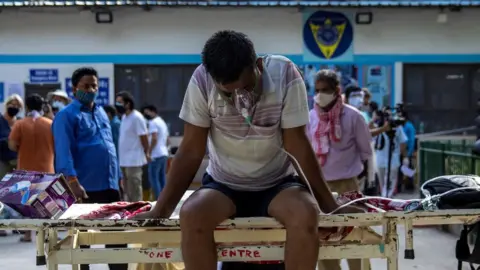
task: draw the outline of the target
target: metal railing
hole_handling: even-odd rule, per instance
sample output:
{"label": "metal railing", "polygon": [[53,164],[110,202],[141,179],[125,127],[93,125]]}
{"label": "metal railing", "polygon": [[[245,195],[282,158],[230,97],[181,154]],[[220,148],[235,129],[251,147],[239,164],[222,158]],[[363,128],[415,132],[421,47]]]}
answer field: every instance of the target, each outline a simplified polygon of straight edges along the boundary
{"label": "metal railing", "polygon": [[472,153],[474,140],[469,139],[455,139],[451,140],[439,140],[435,141],[431,140],[427,141],[420,141],[418,155],[419,155],[418,164],[419,182],[420,186],[427,180],[443,175],[472,174],[476,175],[480,174],[480,156]]}

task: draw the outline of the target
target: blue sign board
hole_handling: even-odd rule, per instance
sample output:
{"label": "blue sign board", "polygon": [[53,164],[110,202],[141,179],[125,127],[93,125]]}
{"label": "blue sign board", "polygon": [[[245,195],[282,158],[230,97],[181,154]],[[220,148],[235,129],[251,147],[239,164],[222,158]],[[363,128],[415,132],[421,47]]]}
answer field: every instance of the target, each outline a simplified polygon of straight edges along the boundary
{"label": "blue sign board", "polygon": [[3,82],[2,82],[0,82],[0,103],[4,102],[5,98],[4,89],[5,91],[4,84]]}
{"label": "blue sign board", "polygon": [[[96,100],[96,104],[101,106],[110,104],[109,103],[109,78],[99,78],[98,81],[99,86],[98,87],[98,95]],[[69,97],[73,99],[74,98],[72,84],[71,78],[66,78],[65,83],[66,87],[66,91]]]}
{"label": "blue sign board", "polygon": [[30,69],[30,82],[33,83],[56,83],[59,81],[58,74],[58,69]]}

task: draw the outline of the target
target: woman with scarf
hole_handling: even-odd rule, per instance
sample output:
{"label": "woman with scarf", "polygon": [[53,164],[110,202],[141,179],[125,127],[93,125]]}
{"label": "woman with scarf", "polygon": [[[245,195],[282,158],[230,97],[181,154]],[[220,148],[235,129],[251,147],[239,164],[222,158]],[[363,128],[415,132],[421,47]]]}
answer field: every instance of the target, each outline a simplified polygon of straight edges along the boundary
{"label": "woman with scarf", "polygon": [[[372,150],[370,144],[372,140],[368,126],[361,113],[353,107],[343,102],[340,91],[340,83],[336,73],[330,70],[320,70],[315,77],[315,88],[314,107],[310,112],[310,122],[307,128],[307,134],[311,141],[313,149],[317,156],[326,180],[332,192],[342,193],[350,191],[359,191],[357,176],[363,171],[363,164],[372,154]],[[318,263],[318,270],[341,270],[340,260],[323,260]],[[358,259],[347,260],[350,270],[362,270],[362,261]],[[371,267],[368,261],[363,265],[368,265],[367,270]]]}
{"label": "woman with scarf", "polygon": [[[54,173],[54,156],[53,137],[51,128],[52,120],[42,116],[42,109],[44,105],[44,101],[42,97],[37,94],[33,94],[26,98],[26,117],[16,122],[9,136],[8,143],[9,148],[13,151],[18,152],[18,160],[17,169],[22,170],[37,171],[41,172]],[[20,240],[23,242],[32,242],[31,233],[27,231]]]}
{"label": "woman with scarf", "polygon": [[[17,154],[8,148],[8,137],[11,131],[11,129],[17,120],[17,116],[20,111],[23,107],[23,100],[19,95],[15,94],[7,98],[5,102],[5,113],[0,115],[0,180],[8,173],[14,170],[16,165],[17,158]],[[0,230],[0,236],[6,236],[7,232],[3,230]]]}

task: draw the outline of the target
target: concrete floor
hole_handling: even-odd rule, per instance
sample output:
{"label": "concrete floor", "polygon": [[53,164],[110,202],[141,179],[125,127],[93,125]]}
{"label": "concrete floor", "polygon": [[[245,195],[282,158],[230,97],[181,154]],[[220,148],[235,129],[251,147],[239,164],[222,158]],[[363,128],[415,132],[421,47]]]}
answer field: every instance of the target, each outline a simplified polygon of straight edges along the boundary
{"label": "concrete floor", "polygon": [[[456,269],[457,264],[454,252],[456,237],[450,234],[446,233],[434,228],[415,228],[414,233],[414,241],[416,260],[407,260],[403,259],[404,242],[403,239],[404,231],[402,227],[399,227],[400,251],[400,256],[399,269],[404,270],[410,269],[429,270],[451,270]],[[35,247],[34,243],[19,243],[19,235],[9,235],[9,237],[0,237],[0,270],[23,270],[46,269],[46,266],[39,267],[35,266]],[[376,259],[372,261],[372,270],[381,270],[386,269],[386,260]],[[109,268],[104,265],[94,265],[90,270],[106,270]],[[70,267],[61,265],[60,270],[72,269]],[[343,269],[349,269],[344,261]],[[465,270],[470,268],[464,267]]]}

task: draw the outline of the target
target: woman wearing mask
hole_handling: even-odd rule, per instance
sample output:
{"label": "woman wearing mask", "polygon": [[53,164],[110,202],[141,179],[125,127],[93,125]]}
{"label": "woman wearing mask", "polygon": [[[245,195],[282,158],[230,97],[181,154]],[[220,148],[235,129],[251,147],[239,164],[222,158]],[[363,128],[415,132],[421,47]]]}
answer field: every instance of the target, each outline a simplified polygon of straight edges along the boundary
{"label": "woman wearing mask", "polygon": [[[0,115],[0,180],[8,173],[15,169],[16,165],[17,154],[9,149],[8,144],[8,138],[10,134],[11,130],[17,119],[17,115],[23,107],[23,102],[22,98],[18,94],[14,94],[7,99],[5,103],[5,112]],[[5,236],[7,235],[6,231],[0,230],[0,236]]]}
{"label": "woman wearing mask", "polygon": [[[307,128],[307,135],[312,143],[312,146],[317,156],[326,180],[330,188],[334,192],[341,193],[359,190],[357,177],[363,170],[363,164],[372,154],[372,150],[370,144],[372,139],[367,124],[362,115],[358,110],[343,102],[340,92],[340,83],[336,73],[331,70],[320,70],[315,77],[315,88],[314,107],[310,112],[310,122]],[[318,267],[319,270],[341,270],[340,260],[324,260],[319,262]],[[362,263],[360,259],[348,260],[349,270],[358,270],[362,269]]]}

